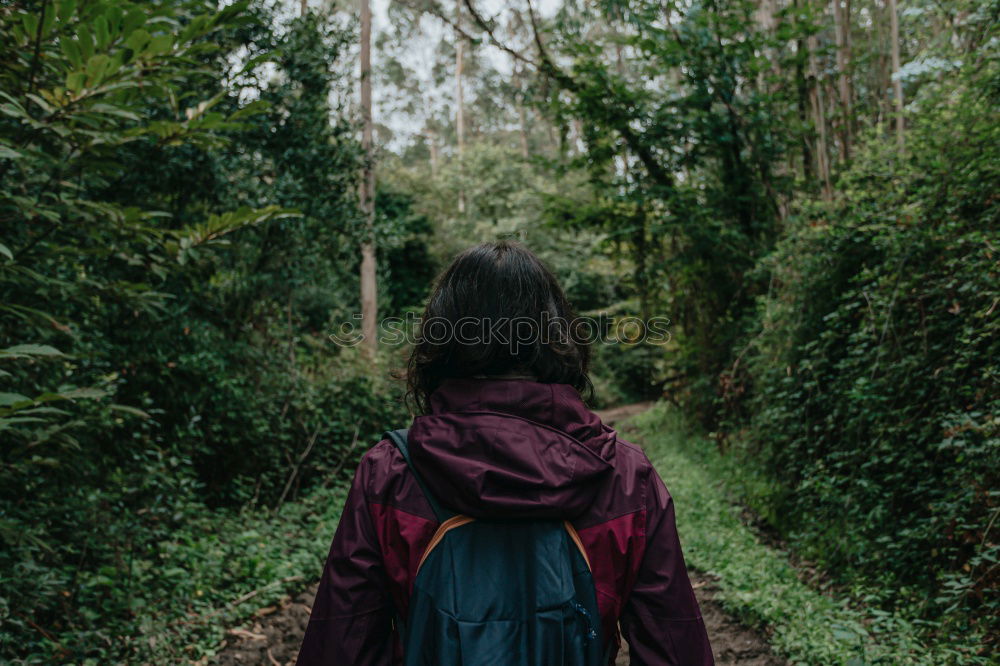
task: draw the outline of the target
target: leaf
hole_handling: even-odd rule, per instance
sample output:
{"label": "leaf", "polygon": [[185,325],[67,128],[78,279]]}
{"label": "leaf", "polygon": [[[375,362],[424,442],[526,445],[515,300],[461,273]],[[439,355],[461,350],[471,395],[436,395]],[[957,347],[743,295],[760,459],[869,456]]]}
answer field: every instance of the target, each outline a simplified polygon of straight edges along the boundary
{"label": "leaf", "polygon": [[116,403],[109,406],[111,410],[118,411],[141,417],[145,419],[152,419],[151,415],[141,409]]}
{"label": "leaf", "polygon": [[244,227],[257,225],[270,220],[301,216],[297,211],[273,205],[258,209],[243,208],[218,215],[211,215],[206,222],[170,232],[178,241],[171,253],[176,253],[178,261],[183,264],[189,259],[197,258],[196,246],[220,242],[222,237]]}
{"label": "leaf", "polygon": [[271,106],[269,102],[265,100],[254,100],[229,116],[227,120],[234,121],[251,116],[266,112]]}
{"label": "leaf", "polygon": [[15,118],[25,120],[30,118],[26,111],[19,105],[11,103],[6,103],[1,105],[0,106],[0,113]]}
{"label": "leaf", "polygon": [[67,75],[65,84],[67,89],[73,93],[76,94],[84,89],[86,81],[86,74],[82,72],[72,72]]}
{"label": "leaf", "polygon": [[136,54],[141,52],[151,40],[151,36],[149,32],[142,28],[137,28],[129,34],[128,38],[125,41],[125,46],[130,49]]}
{"label": "leaf", "polygon": [[109,56],[102,54],[97,54],[88,59],[86,67],[87,80],[88,86],[93,86],[98,84],[103,79],[105,70],[110,60]]}
{"label": "leaf", "polygon": [[99,399],[106,396],[107,392],[100,389],[89,387],[82,387],[66,391],[62,391],[58,394],[60,398],[72,400],[79,399]]}
{"label": "leaf", "polygon": [[131,36],[139,27],[145,23],[146,19],[146,14],[140,8],[133,8],[124,17],[122,25],[122,34],[127,34]]}
{"label": "leaf", "polygon": [[38,29],[38,15],[35,13],[25,13],[21,15],[22,20],[22,24],[27,35],[34,39]]}
{"label": "leaf", "polygon": [[19,412],[21,414],[41,414],[64,415],[68,415],[71,413],[56,407],[36,407],[34,408],[26,409]]}
{"label": "leaf", "polygon": [[91,110],[95,112],[110,115],[137,122],[141,120],[140,116],[132,111],[108,104],[102,103],[92,105]]}
{"label": "leaf", "polygon": [[52,114],[55,109],[51,105],[38,95],[30,93],[25,96],[32,101],[40,107],[48,114]]}
{"label": "leaf", "polygon": [[102,16],[98,16],[94,21],[94,25],[97,47],[99,50],[105,50],[110,41],[109,28],[107,17]]}
{"label": "leaf", "polygon": [[[13,260],[13,254],[7,246],[0,242],[0,255],[4,256],[9,260]],[[0,150],[0,156],[4,156],[1,148]]]}
{"label": "leaf", "polygon": [[104,76],[106,79],[115,76],[124,64],[125,58],[125,52],[119,49],[111,58],[105,69]]}
{"label": "leaf", "polygon": [[256,55],[248,60],[237,74],[240,75],[250,72],[258,66],[266,62],[272,61],[276,61],[280,55],[280,51],[276,49],[271,51],[267,51]]}
{"label": "leaf", "polygon": [[21,25],[17,23],[10,24],[10,29],[13,36],[13,44],[23,45],[29,41],[28,40]]}
{"label": "leaf", "polygon": [[81,53],[82,59],[87,60],[94,55],[94,45],[92,33],[86,23],[81,23],[78,29],[77,36]]}
{"label": "leaf", "polygon": [[178,43],[185,44],[190,42],[194,38],[203,34],[205,28],[210,22],[211,18],[207,15],[199,15],[194,18],[185,28],[178,37]]}
{"label": "leaf", "polygon": [[41,32],[41,36],[44,38],[48,36],[56,19],[56,11],[45,11]]}
{"label": "leaf", "polygon": [[5,429],[9,424],[30,423],[45,423],[45,419],[34,417],[12,417],[10,418],[0,418],[0,430]]}
{"label": "leaf", "polygon": [[81,68],[83,65],[83,59],[79,45],[77,41],[68,37],[60,40],[60,47],[64,55],[74,68]]}
{"label": "leaf", "polygon": [[46,356],[50,357],[57,356],[64,356],[64,354],[53,347],[47,345],[33,344],[22,344],[0,350],[0,355],[4,355],[18,357],[41,356]]}
{"label": "leaf", "polygon": [[76,9],[76,0],[60,0],[57,10],[57,15],[60,22],[67,22]]}
{"label": "leaf", "polygon": [[160,34],[152,38],[145,49],[145,54],[150,55],[159,55],[164,54],[170,51],[174,42],[174,37],[170,34]]}
{"label": "leaf", "polygon": [[31,399],[24,395],[13,393],[0,393],[0,406],[8,407],[20,403],[27,403],[29,404],[33,402]]}

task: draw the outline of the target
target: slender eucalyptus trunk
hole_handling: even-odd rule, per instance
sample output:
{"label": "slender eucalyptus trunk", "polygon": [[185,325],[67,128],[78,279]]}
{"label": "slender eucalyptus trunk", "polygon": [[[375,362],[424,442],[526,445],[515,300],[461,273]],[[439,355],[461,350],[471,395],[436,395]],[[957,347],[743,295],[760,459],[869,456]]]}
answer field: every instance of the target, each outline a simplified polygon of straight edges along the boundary
{"label": "slender eucalyptus trunk", "polygon": [[[807,46],[804,39],[800,38],[796,42],[796,55],[795,64],[798,114],[802,127],[807,127],[807,120],[809,113],[810,95],[809,91],[810,85],[806,75],[806,64],[804,56],[807,52]],[[807,183],[813,179],[813,155],[810,138],[806,132],[802,132],[802,176]],[[798,0],[793,0],[793,7],[798,8]]]}
{"label": "slender eucalyptus trunk", "polygon": [[842,0],[832,0],[836,47],[836,55],[838,71],[838,89],[840,105],[840,144],[841,158],[845,163],[850,157],[853,138],[852,117],[852,88],[849,71],[851,58],[850,31],[850,0],[846,0],[846,5],[842,4]]}
{"label": "slender eucalyptus trunk", "polygon": [[360,272],[360,281],[363,343],[365,352],[370,358],[374,357],[377,346],[376,328],[377,323],[376,263],[374,229],[374,205],[375,179],[373,159],[373,136],[371,70],[371,34],[372,22],[370,0],[361,0],[361,106],[363,127],[362,134],[362,148],[364,156],[364,163],[360,191],[360,206],[365,222],[364,238],[362,242],[362,258]]}
{"label": "slender eucalyptus trunk", "polygon": [[[456,47],[456,69],[455,73],[456,91],[456,126],[457,152],[460,174],[463,174],[464,146],[464,104],[463,89],[464,41],[459,31],[462,25],[462,0],[456,0],[456,23],[458,28],[455,33]],[[465,213],[465,196],[464,187],[460,185],[458,195],[458,213]]]}
{"label": "slender eucalyptus trunk", "polygon": [[527,131],[526,112],[523,104],[518,104],[519,128],[521,155],[523,159],[528,159],[530,156]]}
{"label": "slender eucalyptus trunk", "polygon": [[574,141],[573,139],[574,152],[577,154],[581,154],[586,151],[586,146],[582,124],[579,119],[574,119],[573,123]]}
{"label": "slender eucalyptus trunk", "polygon": [[[776,8],[776,0],[759,0],[756,15],[756,19],[761,31],[767,36],[768,40],[773,39],[777,23],[775,18]],[[780,77],[782,71],[780,59],[776,50],[773,46],[767,45],[764,50],[764,54],[770,64],[770,72],[776,78]],[[766,72],[762,69],[758,76],[758,85],[762,91],[766,89],[765,80]]]}
{"label": "slender eucalyptus trunk", "polygon": [[425,134],[428,145],[430,160],[431,173],[432,177],[436,177],[438,170],[439,159],[437,138],[437,134],[434,130],[428,129]]}
{"label": "slender eucalyptus trunk", "polygon": [[901,154],[905,149],[904,126],[904,105],[902,83],[899,74],[901,68],[900,57],[900,42],[898,18],[897,0],[888,0],[888,6],[890,17],[890,42],[892,65],[892,72],[895,108],[896,112],[896,131],[897,147]]}
{"label": "slender eucalyptus trunk", "polygon": [[817,41],[814,34],[807,39],[807,43],[810,77],[810,98],[813,114],[813,119],[817,134],[814,151],[816,162],[817,173],[820,179],[824,198],[828,200],[832,199],[832,188],[830,178],[830,170],[827,151],[826,122],[822,84],[818,75],[818,68],[815,54],[817,47]]}
{"label": "slender eucalyptus trunk", "polygon": [[516,102],[519,122],[519,134],[521,153],[523,159],[528,159],[530,155],[528,138],[528,134],[526,112],[524,104],[525,100],[523,69],[515,63],[515,74],[516,94],[517,98]]}

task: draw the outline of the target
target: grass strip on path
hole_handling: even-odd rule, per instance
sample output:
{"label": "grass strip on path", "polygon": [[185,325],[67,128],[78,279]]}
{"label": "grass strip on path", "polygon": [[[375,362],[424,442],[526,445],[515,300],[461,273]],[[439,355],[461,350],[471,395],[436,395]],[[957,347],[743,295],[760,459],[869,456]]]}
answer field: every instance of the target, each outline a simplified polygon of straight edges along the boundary
{"label": "grass strip on path", "polygon": [[751,528],[741,522],[738,508],[727,496],[724,485],[727,468],[714,443],[689,431],[680,413],[663,402],[633,419],[640,443],[660,473],[675,500],[680,535],[689,566],[719,579],[717,601],[747,624],[767,630],[774,650],[795,664],[861,666],[880,664],[904,665],[993,664],[988,658],[975,656],[977,646],[972,638],[969,645],[928,645],[920,642],[918,624],[877,609],[860,608],[853,599],[829,597],[800,580],[785,553],[761,543]]}

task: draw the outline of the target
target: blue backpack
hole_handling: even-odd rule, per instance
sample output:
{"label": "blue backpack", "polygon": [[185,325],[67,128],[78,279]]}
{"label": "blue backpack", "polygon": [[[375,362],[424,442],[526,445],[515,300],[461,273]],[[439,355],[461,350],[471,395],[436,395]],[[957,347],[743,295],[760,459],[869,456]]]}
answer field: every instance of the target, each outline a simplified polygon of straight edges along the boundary
{"label": "blue backpack", "polygon": [[406,618],[397,618],[406,666],[598,666],[607,663],[609,653],[602,653],[602,637],[594,583],[583,545],[569,521],[543,520],[479,520],[447,511],[437,501],[411,463],[406,429],[385,433],[402,454],[440,524],[420,559]]}

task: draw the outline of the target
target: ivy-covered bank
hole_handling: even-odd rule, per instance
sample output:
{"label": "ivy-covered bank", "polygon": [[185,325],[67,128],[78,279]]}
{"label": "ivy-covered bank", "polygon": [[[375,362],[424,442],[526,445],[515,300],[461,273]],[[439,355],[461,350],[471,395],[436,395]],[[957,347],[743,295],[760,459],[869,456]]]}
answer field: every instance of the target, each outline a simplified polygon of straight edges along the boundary
{"label": "ivy-covered bank", "polygon": [[775,650],[795,664],[840,666],[982,664],[996,663],[982,650],[983,635],[965,634],[929,637],[928,626],[904,612],[887,612],[867,603],[872,590],[838,588],[791,565],[788,554],[765,543],[744,518],[736,489],[745,488],[756,479],[754,470],[732,464],[732,459],[719,455],[716,443],[692,430],[677,410],[663,402],[635,418],[637,439],[663,477],[675,501],[679,530],[688,565],[718,580],[717,600],[746,623],[765,629]]}

